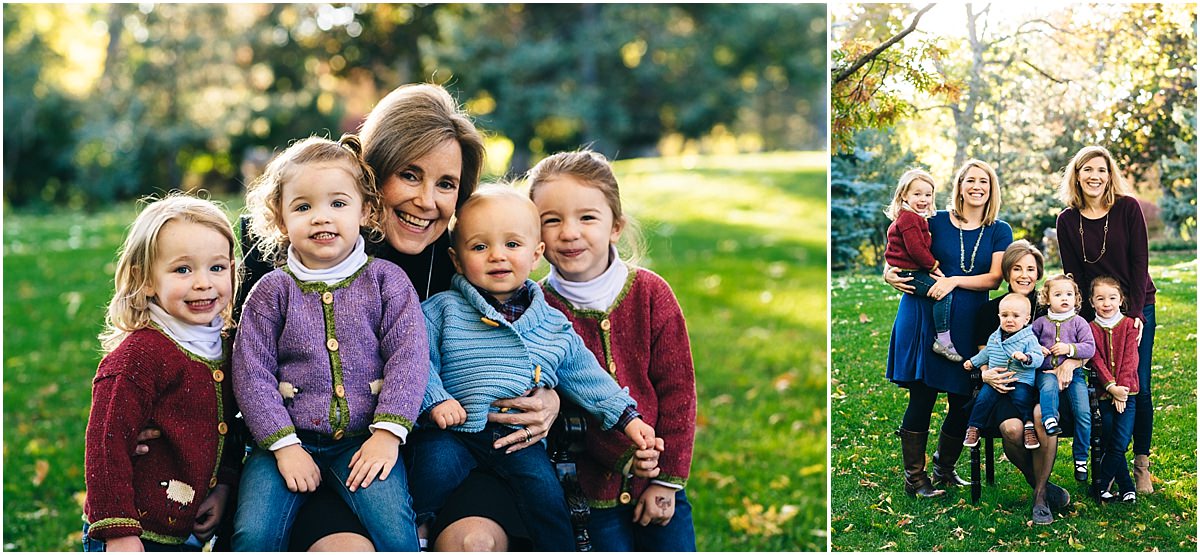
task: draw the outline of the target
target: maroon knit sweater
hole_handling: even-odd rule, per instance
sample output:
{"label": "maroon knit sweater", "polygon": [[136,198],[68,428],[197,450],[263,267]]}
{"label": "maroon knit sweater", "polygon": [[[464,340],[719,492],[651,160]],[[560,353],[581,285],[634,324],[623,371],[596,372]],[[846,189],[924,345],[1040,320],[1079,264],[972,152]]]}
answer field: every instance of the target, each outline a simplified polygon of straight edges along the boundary
{"label": "maroon knit sweater", "polygon": [[[1090,301],[1090,284],[1094,278],[1105,275],[1115,278],[1125,288],[1127,307],[1126,315],[1144,321],[1143,307],[1155,303],[1156,289],[1148,273],[1148,239],[1145,219],[1137,200],[1127,195],[1116,199],[1107,216],[1096,219],[1083,218],[1078,210],[1071,208],[1063,210],[1058,217],[1056,226],[1063,268],[1065,272],[1073,275],[1083,294],[1083,307],[1079,314],[1089,321],[1094,314]],[[1080,225],[1081,218],[1083,235],[1081,240]],[[1107,222],[1107,236],[1104,230]]]}
{"label": "maroon knit sweater", "polygon": [[[1137,339],[1138,331],[1133,325],[1133,319],[1125,317],[1111,330],[1107,330],[1094,321],[1090,325],[1096,344],[1096,354],[1090,361],[1098,375],[1101,389],[1106,390],[1109,384],[1128,387],[1130,396],[1139,392],[1138,372],[1139,356]],[[1101,398],[1110,397],[1106,392],[1101,391]]]}
{"label": "maroon knit sweater", "polygon": [[912,210],[901,209],[887,231],[887,244],[885,252],[885,260],[893,267],[905,270],[922,270],[931,272],[937,269],[938,262],[931,252],[932,239],[927,220]]}
{"label": "maroon knit sweater", "polygon": [[[654,479],[685,486],[689,474],[693,448],[697,405],[694,370],[684,316],[668,284],[656,273],[631,266],[625,286],[608,312],[574,308],[543,280],[547,302],[568,317],[588,348],[621,386],[628,387],[642,417],[664,441],[665,449],[659,460],[661,473]],[[593,507],[604,508],[635,503],[650,482],[644,478],[625,478],[623,471],[636,447],[620,430],[603,431],[599,423],[589,416],[586,441],[588,449],[577,465],[581,487]]]}
{"label": "maroon knit sweater", "polygon": [[[93,385],[93,401],[86,434],[85,463],[86,499],[84,509],[91,537],[102,540],[133,535],[165,544],[181,544],[191,535],[198,506],[216,484],[236,484],[241,450],[235,445],[226,445],[225,434],[233,417],[227,367],[186,352],[162,332],[154,327],[135,331],[101,361]],[[138,432],[150,426],[162,431],[161,438],[153,441],[149,454],[133,457]]]}

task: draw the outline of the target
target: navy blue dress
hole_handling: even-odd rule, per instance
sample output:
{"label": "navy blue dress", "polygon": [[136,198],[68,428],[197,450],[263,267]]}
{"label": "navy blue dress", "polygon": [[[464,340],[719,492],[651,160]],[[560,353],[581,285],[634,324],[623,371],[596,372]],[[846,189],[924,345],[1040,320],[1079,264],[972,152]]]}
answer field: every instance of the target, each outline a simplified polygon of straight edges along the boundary
{"label": "navy blue dress", "polygon": [[[962,366],[934,353],[931,348],[935,335],[932,311],[933,299],[923,296],[902,294],[890,339],[886,377],[903,388],[918,380],[939,391],[968,396],[973,392],[969,374]],[[986,274],[990,269],[994,253],[1004,251],[1013,240],[1011,226],[1000,220],[975,230],[962,231],[960,248],[960,231],[951,223],[948,211],[938,211],[929,221],[932,243],[931,250],[945,276]],[[988,301],[988,292],[968,290],[960,287],[954,290],[950,321],[951,337],[957,351],[966,358],[978,352],[973,337],[979,308]],[[967,261],[966,265],[972,272],[962,271],[962,259],[971,255],[975,251],[974,261]]]}

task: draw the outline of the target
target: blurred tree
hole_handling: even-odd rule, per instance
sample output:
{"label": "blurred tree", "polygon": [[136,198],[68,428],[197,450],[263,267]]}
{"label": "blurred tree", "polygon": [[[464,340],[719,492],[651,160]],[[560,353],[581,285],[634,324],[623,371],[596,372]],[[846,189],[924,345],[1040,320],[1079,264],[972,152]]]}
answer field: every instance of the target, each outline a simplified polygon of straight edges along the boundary
{"label": "blurred tree", "polygon": [[[892,130],[863,129],[854,138],[856,146],[853,152],[833,156],[831,162],[830,184],[831,188],[831,266],[834,271],[859,266],[881,269],[886,245],[886,231],[891,222],[884,213],[893,196],[898,178],[908,169],[920,166],[914,154],[906,148]],[[949,188],[939,183],[935,200],[945,200]]]}

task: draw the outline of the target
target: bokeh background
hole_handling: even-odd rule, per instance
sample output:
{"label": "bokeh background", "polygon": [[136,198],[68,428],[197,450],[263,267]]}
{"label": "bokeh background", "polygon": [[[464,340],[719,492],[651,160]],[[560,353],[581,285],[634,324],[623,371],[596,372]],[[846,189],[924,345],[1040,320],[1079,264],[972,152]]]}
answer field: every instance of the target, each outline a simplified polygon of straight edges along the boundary
{"label": "bokeh background", "polygon": [[[831,4],[831,296],[831,543],[836,551],[1079,551],[1196,550],[1196,4]],[[1011,463],[997,462],[995,487],[985,486],[979,505],[969,505],[964,487],[932,501],[904,496],[899,440],[893,436],[907,403],[907,392],[885,380],[887,347],[899,294],[881,279],[887,220],[883,213],[905,168],[926,167],[937,181],[937,206],[947,207],[953,172],[969,157],[988,161],[997,170],[1002,193],[999,217],[1012,225],[1015,236],[1043,246],[1048,274],[1061,271],[1053,225],[1063,206],[1054,196],[1064,168],[1077,150],[1092,143],[1111,150],[1147,216],[1150,235],[1150,273],[1159,291],[1156,306],[1158,324],[1153,362],[1155,423],[1152,470],[1158,480],[1154,494],[1139,496],[1137,505],[1097,506],[1073,480],[1068,441],[1061,441],[1052,481],[1068,488],[1075,501],[1050,527],[1033,527],[1030,517],[1031,491]],[[934,409],[934,426],[939,425],[946,411],[943,399]],[[963,476],[969,467],[966,452],[957,467]]]}
{"label": "bokeh background", "polygon": [[517,176],[547,153],[589,145],[614,159],[628,211],[642,222],[649,249],[644,263],[671,282],[688,319],[697,371],[699,408],[696,456],[688,489],[694,507],[699,547],[705,550],[818,550],[826,548],[826,148],[825,5],[234,5],[206,4],[4,5],[4,42],[4,394],[4,550],[79,550],[83,493],[83,441],[104,306],[111,295],[114,254],[142,196],[177,188],[223,200],[232,217],[240,210],[243,187],[275,153],[297,138],[354,131],[375,102],[398,84],[431,80],[449,88],[488,135],[488,178]]}

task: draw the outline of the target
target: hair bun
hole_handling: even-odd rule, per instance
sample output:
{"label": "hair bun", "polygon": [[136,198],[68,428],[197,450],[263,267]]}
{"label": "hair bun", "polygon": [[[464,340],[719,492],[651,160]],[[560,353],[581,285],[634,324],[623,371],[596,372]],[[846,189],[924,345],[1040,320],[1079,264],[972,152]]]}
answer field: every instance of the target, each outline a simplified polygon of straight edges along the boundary
{"label": "hair bun", "polygon": [[357,135],[348,133],[342,135],[338,142],[338,144],[346,148],[352,152],[358,157],[362,157],[363,150],[361,141]]}

